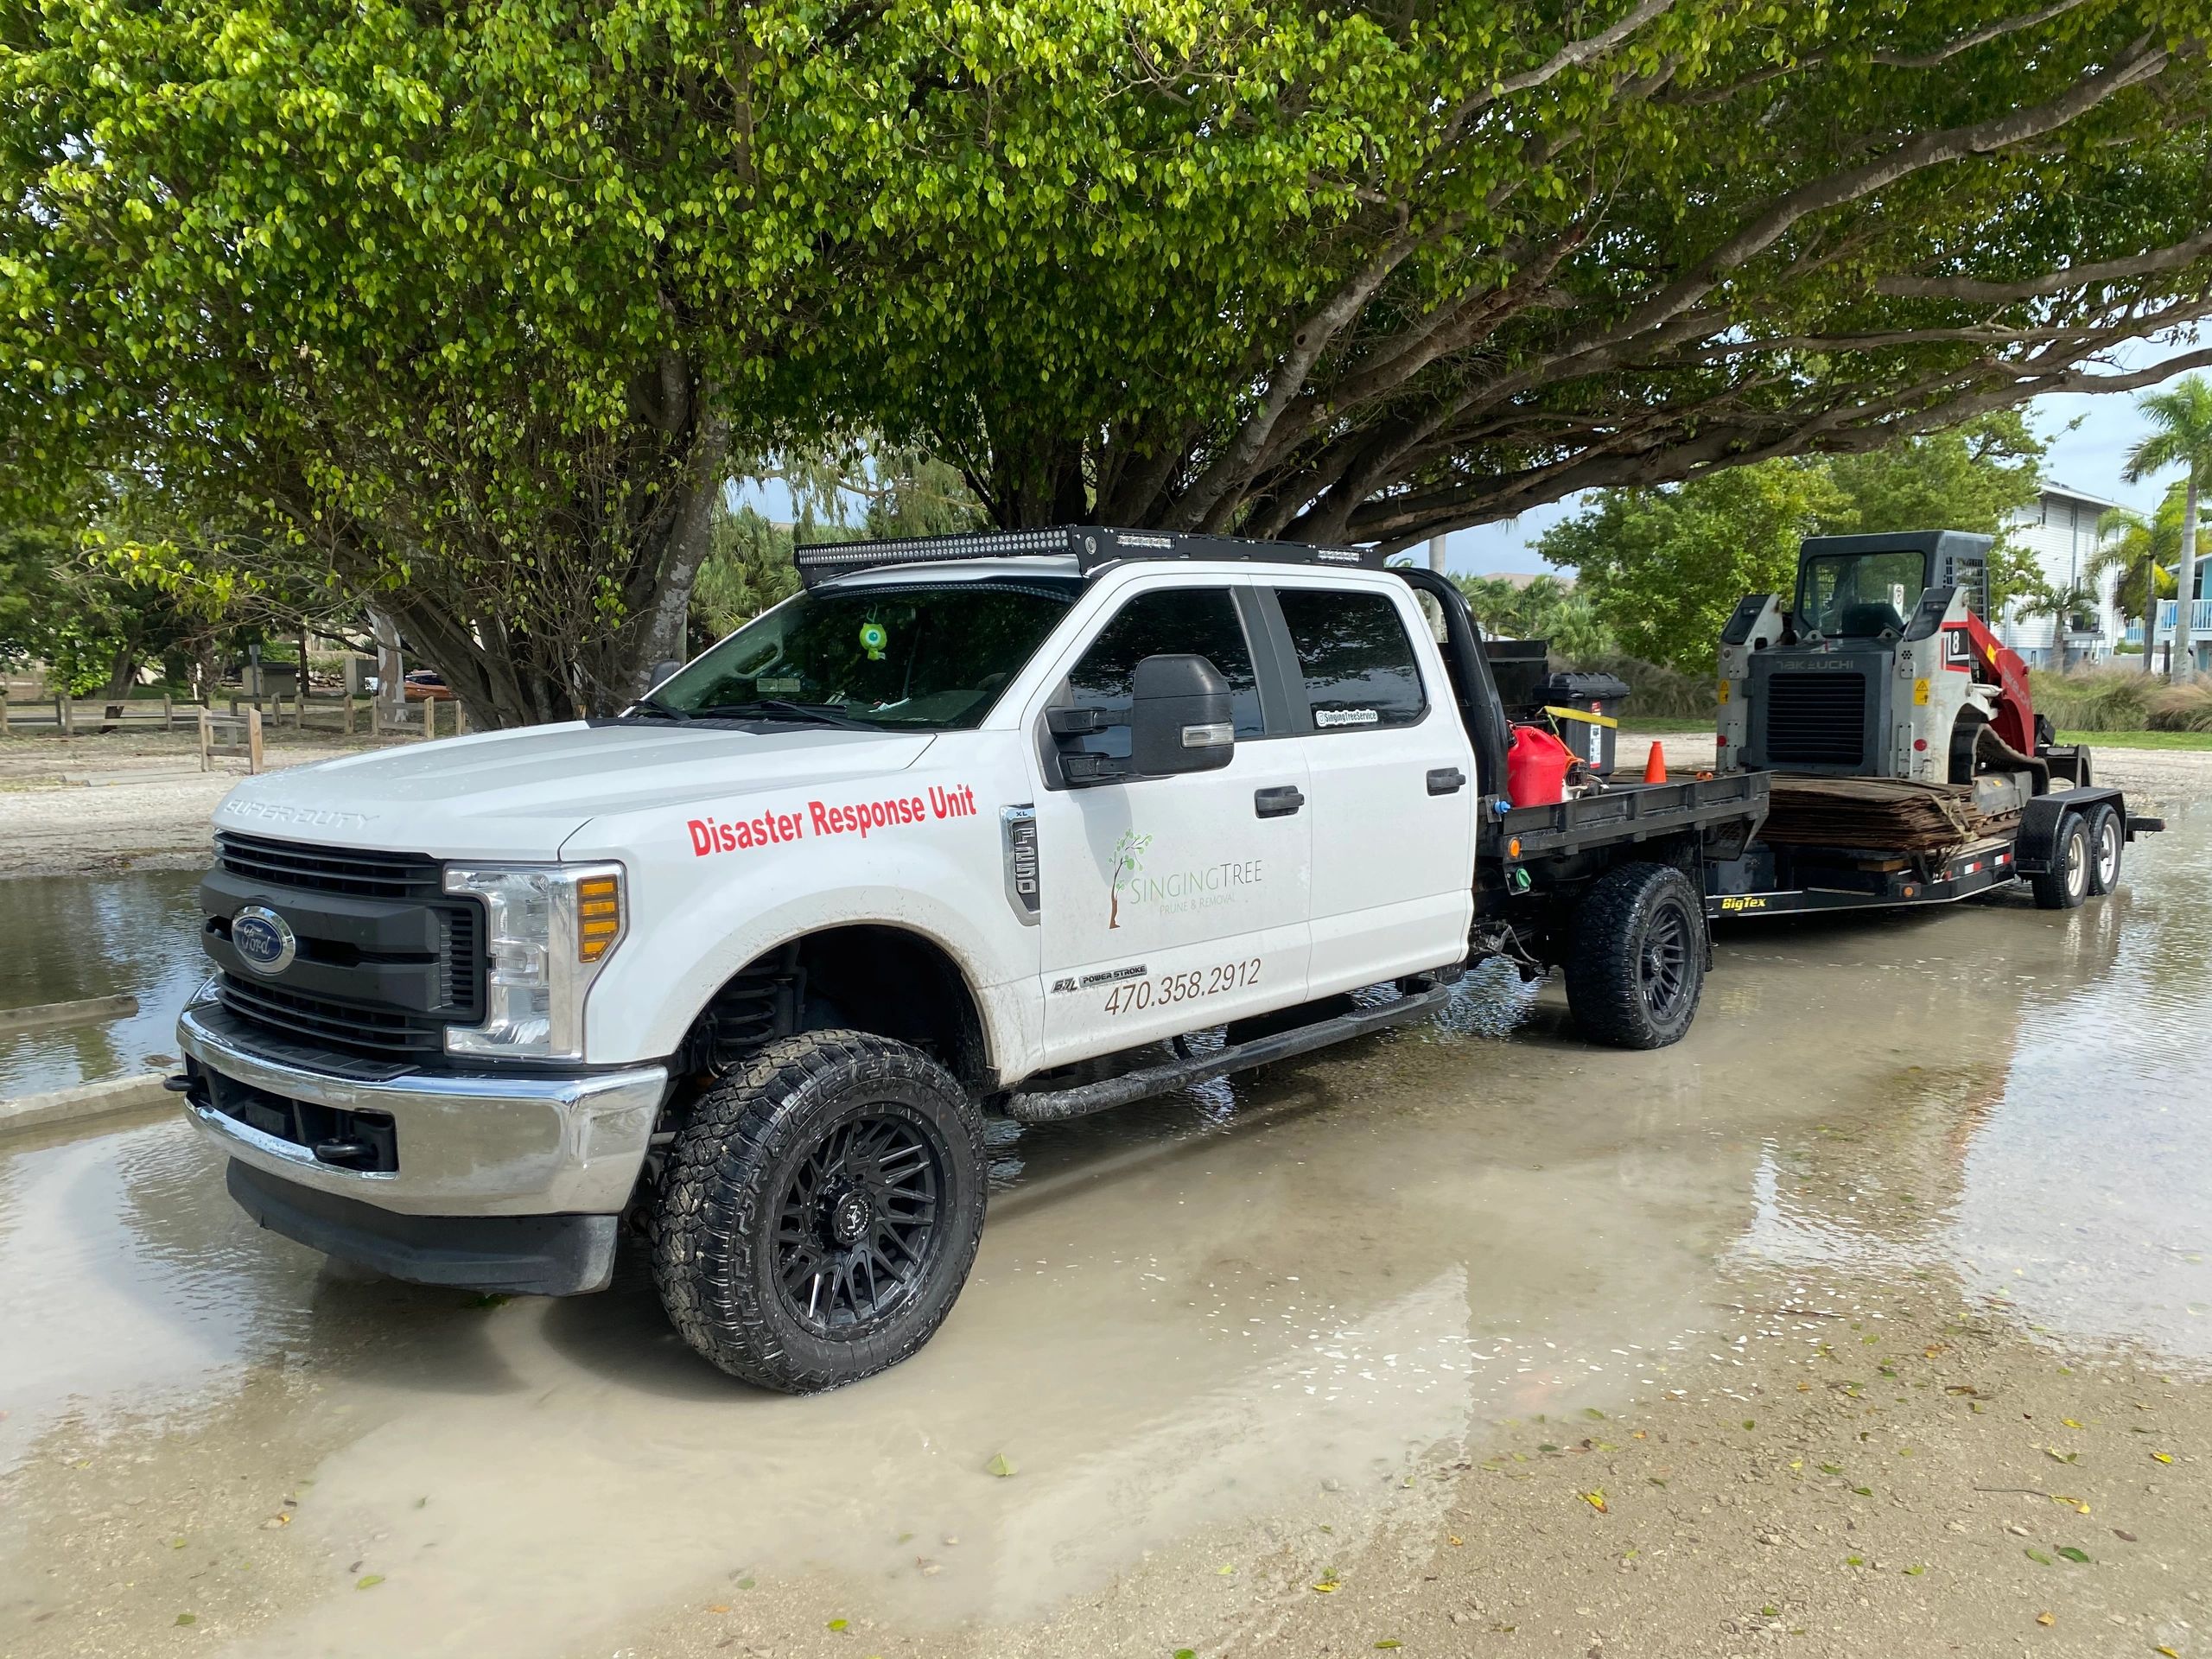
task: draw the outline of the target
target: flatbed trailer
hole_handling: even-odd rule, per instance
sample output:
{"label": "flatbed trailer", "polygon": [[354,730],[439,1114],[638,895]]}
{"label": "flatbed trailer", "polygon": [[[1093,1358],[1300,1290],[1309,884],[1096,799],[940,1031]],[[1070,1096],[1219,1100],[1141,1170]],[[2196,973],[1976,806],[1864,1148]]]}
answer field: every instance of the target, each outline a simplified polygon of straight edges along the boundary
{"label": "flatbed trailer", "polygon": [[1738,857],[1707,860],[1704,871],[1708,918],[1944,905],[2024,881],[2044,907],[2068,908],[2109,890],[2118,879],[2120,849],[2140,835],[2164,829],[2162,819],[2128,815],[2122,791],[2107,786],[2086,785],[2050,791],[2027,801],[2016,827],[1929,853],[1850,845],[1773,844],[1754,837]]}

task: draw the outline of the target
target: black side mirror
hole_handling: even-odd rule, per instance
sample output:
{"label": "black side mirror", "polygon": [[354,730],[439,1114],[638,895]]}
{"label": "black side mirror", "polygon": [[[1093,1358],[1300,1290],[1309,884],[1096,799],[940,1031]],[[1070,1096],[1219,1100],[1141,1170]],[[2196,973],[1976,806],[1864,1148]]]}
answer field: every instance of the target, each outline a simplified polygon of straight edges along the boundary
{"label": "black side mirror", "polygon": [[1156,654],[1136,664],[1132,683],[1130,770],[1137,775],[1158,775],[1209,771],[1229,766],[1233,755],[1234,738],[1231,694],[1226,680],[1206,658],[1194,654]]}

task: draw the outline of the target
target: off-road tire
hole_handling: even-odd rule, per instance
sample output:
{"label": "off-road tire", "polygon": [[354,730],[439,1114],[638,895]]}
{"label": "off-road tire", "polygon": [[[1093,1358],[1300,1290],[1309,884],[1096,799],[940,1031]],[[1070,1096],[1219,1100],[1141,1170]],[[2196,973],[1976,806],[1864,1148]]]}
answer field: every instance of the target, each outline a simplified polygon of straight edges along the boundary
{"label": "off-road tire", "polygon": [[[980,1109],[946,1069],[910,1046],[858,1032],[829,1029],[772,1042],[706,1093],[671,1147],[649,1220],[654,1279],[673,1327],[695,1351],[727,1373],[768,1389],[804,1394],[842,1386],[895,1365],[924,1346],[950,1313],[976,1257],[986,1208],[987,1167]],[[912,1281],[893,1309],[834,1333],[813,1327],[781,1281],[794,1224],[787,1209],[813,1160],[842,1129],[880,1122],[911,1135],[935,1160],[934,1223]]]}
{"label": "off-road tire", "polygon": [[2120,811],[2107,801],[2092,809],[2088,815],[2089,861],[2088,893],[2097,896],[2107,895],[2117,888],[2123,862],[2126,833]]}
{"label": "off-road tire", "polygon": [[1670,865],[1637,861],[1616,868],[1594,881],[1578,902],[1573,916],[1563,975],[1569,1006],[1580,1034],[1592,1043],[1621,1048],[1649,1049],[1672,1045],[1690,1029],[1700,995],[1707,950],[1702,898],[1684,872]]}
{"label": "off-road tire", "polygon": [[2055,835],[2050,869],[2031,874],[2029,880],[2036,906],[2046,909],[2070,909],[2081,906],[2089,893],[2092,858],[2088,824],[2079,812],[2069,811],[2063,815]]}

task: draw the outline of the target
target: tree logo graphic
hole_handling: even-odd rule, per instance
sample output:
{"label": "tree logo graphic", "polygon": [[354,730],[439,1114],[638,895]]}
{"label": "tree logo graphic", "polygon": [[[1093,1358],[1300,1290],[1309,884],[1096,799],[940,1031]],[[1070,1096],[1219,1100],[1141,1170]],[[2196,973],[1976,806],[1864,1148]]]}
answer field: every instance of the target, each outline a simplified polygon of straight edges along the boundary
{"label": "tree logo graphic", "polygon": [[1122,835],[1116,848],[1116,860],[1109,888],[1109,930],[1118,928],[1119,893],[1127,880],[1141,870],[1141,857],[1154,838],[1148,834],[1139,834],[1132,829]]}

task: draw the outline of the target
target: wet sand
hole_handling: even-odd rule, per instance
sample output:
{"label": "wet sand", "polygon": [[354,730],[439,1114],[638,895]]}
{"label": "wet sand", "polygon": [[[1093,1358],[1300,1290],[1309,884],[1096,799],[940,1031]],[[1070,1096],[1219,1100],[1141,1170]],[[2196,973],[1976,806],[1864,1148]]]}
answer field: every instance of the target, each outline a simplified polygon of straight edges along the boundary
{"label": "wet sand", "polygon": [[940,1337],[907,1366],[850,1390],[798,1402],[747,1392],[701,1364],[671,1336],[633,1261],[604,1296],[500,1304],[352,1276],[251,1227],[222,1195],[218,1163],[172,1119],[0,1149],[0,1650],[16,1656],[159,1653],[918,1656],[1407,1653],[2203,1653],[2212,1554],[2212,810],[2132,850],[2124,892],[2076,912],[2037,912],[2018,897],[1901,918],[1744,924],[1727,933],[1690,1039],[1654,1055],[1590,1051],[1573,1041],[1560,998],[1483,980],[1447,1020],[1087,1122],[997,1135],[994,1207],[976,1275]]}

